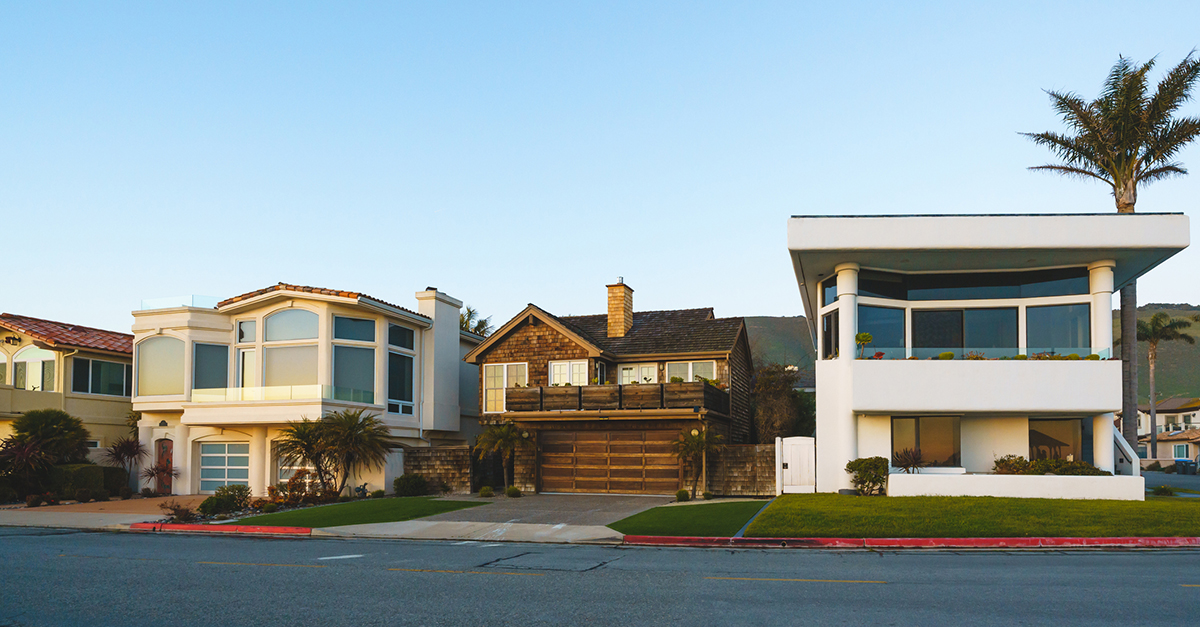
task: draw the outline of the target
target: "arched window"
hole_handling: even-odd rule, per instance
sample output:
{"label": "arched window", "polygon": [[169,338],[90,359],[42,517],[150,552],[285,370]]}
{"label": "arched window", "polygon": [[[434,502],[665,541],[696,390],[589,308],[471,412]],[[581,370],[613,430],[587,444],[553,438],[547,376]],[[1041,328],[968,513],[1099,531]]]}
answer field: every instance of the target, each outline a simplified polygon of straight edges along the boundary
{"label": "arched window", "polygon": [[184,362],[185,345],[182,340],[165,336],[157,336],[141,341],[137,346],[137,370],[136,377],[138,389],[135,393],[139,396],[168,395],[184,394]]}
{"label": "arched window", "polygon": [[7,383],[7,359],[6,355],[2,352],[0,352],[0,385],[3,385]]}
{"label": "arched window", "polygon": [[301,309],[288,309],[271,315],[266,319],[265,342],[278,341],[316,339],[318,335],[319,318],[317,314]]}
{"label": "arched window", "polygon": [[16,388],[35,391],[55,391],[55,352],[35,347],[27,347],[16,354],[13,366],[13,384]]}

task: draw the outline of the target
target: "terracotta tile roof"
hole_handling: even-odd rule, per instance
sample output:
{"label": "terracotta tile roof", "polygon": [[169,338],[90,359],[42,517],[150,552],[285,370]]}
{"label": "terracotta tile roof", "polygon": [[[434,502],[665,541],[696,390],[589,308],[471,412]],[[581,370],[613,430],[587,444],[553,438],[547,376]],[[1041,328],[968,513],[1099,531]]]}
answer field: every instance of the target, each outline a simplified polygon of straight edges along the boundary
{"label": "terracotta tile roof", "polygon": [[[1185,442],[1200,441],[1200,428],[1193,428],[1185,430],[1175,431],[1160,433],[1157,438],[1157,442]],[[1151,436],[1147,435],[1139,436],[1139,440],[1149,442]]]}
{"label": "terracotta tile roof", "polygon": [[246,293],[221,301],[217,304],[218,308],[231,304],[250,299],[265,294],[278,291],[286,291],[331,296],[354,299],[367,299],[386,306],[401,310],[418,317],[426,319],[429,318],[413,311],[363,293],[329,289],[317,287],[286,284],[281,282],[275,285]]}
{"label": "terracotta tile roof", "polygon": [[132,354],[133,335],[18,315],[5,313],[0,315],[0,327],[23,333],[53,347],[90,349]]}
{"label": "terracotta tile roof", "polygon": [[603,314],[584,316],[556,317],[560,322],[603,350],[621,355],[721,352],[732,351],[743,322],[742,318],[714,318],[712,307],[696,309],[634,312],[632,328],[622,338],[611,338],[607,336],[607,316]]}

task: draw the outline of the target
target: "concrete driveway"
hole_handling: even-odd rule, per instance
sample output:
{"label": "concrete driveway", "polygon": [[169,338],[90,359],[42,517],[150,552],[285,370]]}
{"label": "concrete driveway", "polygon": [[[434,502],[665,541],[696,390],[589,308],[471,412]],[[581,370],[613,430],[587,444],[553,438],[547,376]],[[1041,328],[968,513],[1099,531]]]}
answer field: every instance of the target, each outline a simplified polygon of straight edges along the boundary
{"label": "concrete driveway", "polygon": [[668,496],[529,494],[518,498],[499,496],[488,499],[468,495],[449,497],[454,500],[489,503],[486,505],[428,517],[422,520],[504,523],[587,525],[607,525],[646,510],[673,502],[675,498]]}
{"label": "concrete driveway", "polygon": [[1143,471],[1147,489],[1164,485],[1175,488],[1179,488],[1195,490],[1200,490],[1200,475],[1188,475],[1170,474],[1152,471]]}

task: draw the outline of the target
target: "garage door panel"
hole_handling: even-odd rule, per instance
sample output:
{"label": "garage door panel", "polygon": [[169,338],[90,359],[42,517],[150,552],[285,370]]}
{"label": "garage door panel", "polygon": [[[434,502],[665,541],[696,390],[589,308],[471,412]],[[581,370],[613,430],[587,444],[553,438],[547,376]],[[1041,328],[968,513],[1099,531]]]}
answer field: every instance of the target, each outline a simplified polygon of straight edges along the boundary
{"label": "garage door panel", "polygon": [[576,454],[607,454],[607,443],[584,443],[580,442],[575,444],[575,448]]}
{"label": "garage door panel", "polygon": [[597,468],[579,467],[575,469],[575,476],[582,478],[605,478],[609,476],[609,470],[607,467]]}
{"label": "garage door panel", "polygon": [[614,443],[609,446],[609,452],[612,454],[630,454],[639,455],[643,454],[643,445],[639,444],[620,444]]}
{"label": "garage door panel", "polygon": [[543,444],[542,449],[544,454],[558,454],[573,455],[574,451],[574,447],[572,443],[555,443],[553,444]]}
{"label": "garage door panel", "polygon": [[642,479],[644,474],[641,468],[610,468],[609,476],[615,479],[632,479],[630,478]]}
{"label": "garage door panel", "polygon": [[671,494],[679,487],[679,463],[673,452],[674,431],[594,431],[551,431],[540,433],[541,453],[539,459],[541,470],[541,488],[546,491],[640,493]]}
{"label": "garage door panel", "polygon": [[678,480],[679,473],[677,468],[647,468],[644,472],[647,479],[671,479]]}

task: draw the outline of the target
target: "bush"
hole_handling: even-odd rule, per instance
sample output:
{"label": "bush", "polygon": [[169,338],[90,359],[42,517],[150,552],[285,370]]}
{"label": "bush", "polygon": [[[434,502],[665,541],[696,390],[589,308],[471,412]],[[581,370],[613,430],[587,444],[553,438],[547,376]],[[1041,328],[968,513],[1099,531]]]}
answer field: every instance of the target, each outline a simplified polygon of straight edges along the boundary
{"label": "bush", "polygon": [[1163,467],[1162,472],[1169,474],[1173,474],[1177,472],[1176,464],[1173,463]]}
{"label": "bush", "polygon": [[494,496],[494,492],[491,486],[483,486],[479,491],[479,496],[485,498],[490,498]]}
{"label": "bush", "polygon": [[274,503],[269,502],[261,506],[262,513],[267,514],[273,513],[279,510],[278,505]]}
{"label": "bush", "polygon": [[393,483],[394,492],[396,496],[422,496],[428,494],[428,483],[425,477],[415,474],[408,473],[396,478]]}
{"label": "bush", "polygon": [[53,492],[46,492],[41,495],[42,500],[44,504],[49,505],[58,505],[60,501],[59,497]]}
{"label": "bush", "polygon": [[686,502],[690,500],[690,493],[687,489],[682,489],[677,491],[675,496],[678,502]]}
{"label": "bush", "polygon": [[92,499],[98,502],[106,502],[110,500],[109,494],[107,490],[102,489],[92,493]]}
{"label": "bush", "polygon": [[26,497],[26,506],[30,508],[37,507],[43,503],[43,499],[41,495],[35,494],[31,494]]}
{"label": "bush", "polygon": [[1154,461],[1146,467],[1146,471],[1161,471],[1162,467],[1161,463],[1157,461]]}
{"label": "bush", "polygon": [[160,509],[171,518],[171,522],[180,523],[189,523],[196,521],[196,513],[190,508],[180,503],[173,499],[159,504]]}
{"label": "bush", "polygon": [[149,487],[145,487],[140,490],[141,495],[145,498],[149,498],[155,496],[155,492]]}
{"label": "bush", "polygon": [[102,482],[102,489],[107,491],[109,495],[118,494],[122,488],[126,488],[129,484],[129,474],[125,469],[118,467],[100,466],[103,475]]}
{"label": "bush", "polygon": [[714,498],[714,494],[711,492],[706,491],[702,493],[702,496],[704,500],[711,500]]}
{"label": "bush", "polygon": [[995,459],[992,473],[1004,475],[1012,475],[1023,474],[1029,469],[1030,465],[1029,461],[1022,456],[1018,455],[1006,455]]}
{"label": "bush", "polygon": [[1176,495],[1175,491],[1169,486],[1158,486],[1152,489],[1152,494],[1155,496],[1165,496],[1170,497]]}
{"label": "bush", "polygon": [[230,513],[236,509],[235,502],[229,496],[219,495],[215,495],[207,498],[199,505],[197,509],[199,513],[205,516],[211,516]]}
{"label": "bush", "polygon": [[370,493],[370,498],[382,498],[386,495],[384,490],[376,490]]}
{"label": "bush", "polygon": [[505,491],[506,496],[510,498],[521,498],[522,494],[521,490],[515,486],[509,486]]}
{"label": "bush", "polygon": [[0,503],[9,503],[18,502],[18,496],[15,490],[6,486],[0,486]]}
{"label": "bush", "polygon": [[1071,476],[1111,476],[1112,473],[1098,469],[1091,464],[1083,461],[1070,461],[1063,459],[1042,459],[1031,462],[1028,469],[1020,474],[1033,475],[1043,475],[1047,474]]}
{"label": "bush", "polygon": [[845,470],[852,475],[852,483],[860,496],[868,496],[884,493],[889,469],[889,459],[877,456],[868,458],[859,458],[850,462],[845,466]]}
{"label": "bush", "polygon": [[127,500],[131,498],[133,494],[133,490],[127,486],[123,486],[119,489],[118,494],[121,500]]}
{"label": "bush", "polygon": [[940,360],[953,360],[955,356],[955,353],[950,351],[939,353],[938,358]]}
{"label": "bush", "polygon": [[251,491],[248,485],[226,485],[218,488],[214,491],[214,496],[226,498],[231,502],[234,510],[242,510],[248,507],[251,496]]}
{"label": "bush", "polygon": [[105,478],[104,467],[91,464],[72,464],[53,466],[49,471],[46,484],[47,489],[61,495],[76,495],[80,490],[97,491],[105,488]]}
{"label": "bush", "polygon": [[354,498],[348,495],[342,495],[337,498],[337,502],[342,503],[350,502]]}
{"label": "bush", "polygon": [[78,464],[87,460],[89,450],[86,443],[90,436],[81,420],[57,409],[39,409],[25,412],[11,423],[13,435],[19,438],[40,442],[43,451],[50,455],[54,464]]}
{"label": "bush", "polygon": [[85,503],[91,500],[91,491],[85,488],[82,488],[75,490],[74,495],[75,500],[81,503]]}

